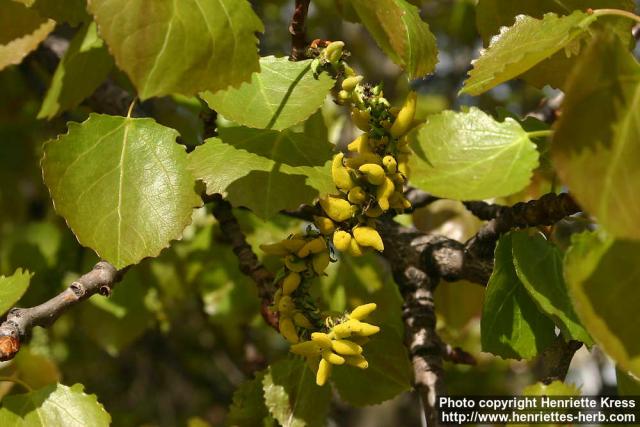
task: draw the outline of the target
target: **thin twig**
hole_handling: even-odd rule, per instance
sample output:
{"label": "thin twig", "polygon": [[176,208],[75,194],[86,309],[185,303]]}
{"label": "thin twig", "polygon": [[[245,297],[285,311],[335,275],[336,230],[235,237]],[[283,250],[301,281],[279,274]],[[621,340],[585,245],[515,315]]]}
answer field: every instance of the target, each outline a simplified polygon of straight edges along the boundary
{"label": "thin twig", "polygon": [[306,19],[310,2],[310,0],[295,0],[295,7],[289,28],[289,31],[291,35],[291,43],[292,47],[290,57],[290,61],[296,61],[306,59],[306,50],[307,46],[306,31]]}

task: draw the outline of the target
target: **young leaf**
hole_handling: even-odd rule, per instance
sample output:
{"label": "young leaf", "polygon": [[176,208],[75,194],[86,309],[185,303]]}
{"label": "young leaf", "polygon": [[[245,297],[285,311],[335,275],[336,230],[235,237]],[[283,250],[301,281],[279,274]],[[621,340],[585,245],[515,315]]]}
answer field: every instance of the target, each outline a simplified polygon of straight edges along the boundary
{"label": "young leaf", "polygon": [[306,119],[319,109],[323,103],[327,94],[334,84],[334,80],[329,77],[327,73],[322,73],[316,78],[310,67],[311,60],[295,62],[290,61],[286,58],[278,58],[271,56],[260,59],[260,72],[253,75],[250,83],[245,83],[236,89],[230,89],[214,93],[206,92],[201,95],[210,107],[228,119],[242,125],[254,128],[281,130],[291,127]]}
{"label": "young leaf", "polygon": [[270,415],[265,405],[263,389],[263,383],[266,372],[260,371],[254,378],[244,382],[238,387],[233,395],[233,401],[230,407],[226,425],[230,427],[257,426],[263,425],[263,420]]}
{"label": "young leaf", "polygon": [[156,0],[150,3],[144,0],[89,0],[88,6],[97,23],[101,34],[115,58],[117,65],[128,74],[138,91],[138,95],[142,99],[174,93],[192,95],[205,90],[215,91],[238,85],[250,79],[252,73],[259,70],[256,32],[263,32],[263,26],[247,0]]}
{"label": "young leaf", "polygon": [[409,75],[410,79],[420,78],[434,71],[438,54],[435,37],[431,32],[427,23],[421,20],[419,9],[405,0],[381,0],[374,2],[366,0],[348,0],[364,25],[380,47],[395,63],[403,67]]}
{"label": "young leaf", "polygon": [[2,315],[16,304],[25,293],[29,286],[31,277],[34,275],[28,271],[24,271],[21,269],[17,269],[12,276],[0,276],[0,315]]}
{"label": "young leaf", "polygon": [[186,225],[190,223],[192,210],[202,203],[194,190],[194,180],[187,168],[187,155],[184,148],[174,142],[178,132],[160,125],[150,119],[138,119],[92,114],[84,123],[70,123],[69,132],[46,144],[42,161],[43,175],[58,213],[63,216],[80,242],[92,248],[103,258],[119,268],[139,262],[142,258],[155,256],[174,239],[179,238]]}
{"label": "young leaf", "polygon": [[518,278],[514,267],[512,255],[512,234],[507,234],[500,238],[495,251],[495,266],[487,287],[481,322],[481,336],[482,350],[495,354],[504,358],[531,359],[537,355],[552,343],[555,337],[553,321],[542,315]]}
{"label": "young leaf", "polygon": [[466,93],[472,95],[478,95],[502,83],[520,75],[542,61],[564,48],[570,48],[570,44],[583,34],[596,16],[577,11],[568,16],[560,17],[551,13],[547,14],[540,20],[522,15],[518,16],[514,25],[508,28],[503,28],[500,34],[494,37],[488,49],[483,51],[480,57],[473,62],[473,68],[469,73],[469,77],[464,83],[461,93]]}
{"label": "young leaf", "polygon": [[640,86],[640,64],[617,37],[607,34],[598,34],[576,66],[569,80],[562,114],[558,123],[552,146],[552,155],[558,174],[584,209],[596,216],[600,224],[612,234],[623,239],[640,239],[640,169],[637,164],[640,160]]}
{"label": "young leaf", "polygon": [[195,177],[205,182],[207,194],[227,193],[230,201],[236,206],[249,207],[256,215],[267,218],[284,209],[294,209],[302,203],[309,203],[318,196],[335,190],[328,168],[332,145],[327,142],[317,140],[314,136],[288,130],[284,131],[260,130],[242,127],[221,128],[219,137],[208,139],[206,143],[189,154],[189,163]]}
{"label": "young leaf", "polygon": [[578,316],[595,341],[624,369],[636,375],[640,375],[640,340],[638,340],[637,313],[640,302],[640,294],[637,290],[638,280],[640,276],[640,242],[619,240],[601,233],[583,233],[575,236],[565,258],[565,274],[571,296]]}
{"label": "young leaf", "polygon": [[42,17],[35,11],[30,9],[23,4],[13,1],[2,1],[0,4],[0,70],[10,65],[19,64],[27,54],[33,50],[45,39],[55,26],[55,22]]}
{"label": "young leaf", "polygon": [[[476,8],[476,16],[477,28],[484,42],[485,47],[489,45],[491,38],[500,32],[500,28],[512,26],[517,15],[525,15],[540,19],[547,13],[554,13],[561,16],[570,14],[576,10],[585,11],[589,8],[595,9],[608,8],[635,11],[635,2],[631,0],[547,0],[525,1],[501,0],[480,0]],[[577,55],[567,56],[566,52],[560,51],[549,57],[521,75],[522,79],[535,86],[541,88],[546,85],[550,85],[556,88],[565,89],[566,79],[575,63]],[[599,18],[595,26],[605,26],[616,33],[624,42],[630,42],[632,37],[631,28],[634,24],[631,20],[619,17],[604,16]],[[582,42],[576,42],[575,51],[580,50]],[[588,38],[587,33],[584,38]]]}
{"label": "young leaf", "polygon": [[86,9],[86,0],[35,0],[31,6],[31,7],[39,12],[41,16],[50,18],[54,20],[58,23],[66,22],[72,26],[76,26],[82,23],[91,20]]}
{"label": "young leaf", "polygon": [[272,415],[284,427],[312,427],[325,425],[331,396],[330,387],[326,386],[320,387],[316,385],[314,372],[299,358],[282,360],[270,366],[263,379],[263,388],[266,405]]}
{"label": "young leaf", "polygon": [[512,233],[513,256],[516,272],[518,277],[533,300],[541,311],[554,320],[556,324],[562,332],[566,340],[575,340],[590,344],[591,338],[580,323],[575,313],[567,292],[567,287],[563,277],[563,270],[562,257],[560,251],[556,246],[549,242],[539,233],[531,236],[525,231]]}
{"label": "young leaf", "polygon": [[90,23],[84,27],[76,34],[63,58],[57,67],[37,118],[46,118],[50,119],[59,114],[76,106],[96,89],[108,75],[113,65],[113,61],[103,41],[99,38],[95,23]]}
{"label": "young leaf", "polygon": [[71,387],[60,384],[54,384],[26,393],[7,396],[3,397],[0,409],[0,425],[9,426],[49,427],[53,426],[78,427],[90,426],[95,427],[110,426],[111,417],[97,400],[96,395],[85,395],[83,386],[79,383]]}
{"label": "young leaf", "polygon": [[415,153],[411,159],[411,182],[415,186],[440,197],[462,200],[475,200],[509,195],[520,191],[529,184],[533,171],[538,165],[538,153],[535,145],[529,138],[527,133],[515,120],[508,118],[503,122],[497,122],[490,116],[476,108],[472,108],[467,112],[457,113],[449,110],[429,117],[426,124],[420,129],[418,136],[418,146],[413,146]]}

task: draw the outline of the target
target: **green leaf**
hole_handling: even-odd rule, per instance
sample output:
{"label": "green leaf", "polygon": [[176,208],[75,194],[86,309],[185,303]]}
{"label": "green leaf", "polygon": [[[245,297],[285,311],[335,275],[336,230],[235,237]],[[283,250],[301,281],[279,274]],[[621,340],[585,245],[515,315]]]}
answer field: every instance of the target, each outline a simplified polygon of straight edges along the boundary
{"label": "green leaf", "polygon": [[403,67],[408,74],[410,79],[420,78],[434,71],[438,54],[435,37],[430,30],[428,24],[422,21],[418,8],[404,0],[381,0],[374,2],[366,0],[349,0],[364,26],[376,41],[380,48],[397,64]]}
{"label": "green leaf", "polygon": [[286,58],[278,58],[270,56],[260,59],[260,72],[253,75],[250,83],[244,83],[238,88],[214,93],[206,92],[201,95],[210,107],[228,119],[242,125],[254,128],[281,130],[291,127],[305,120],[321,107],[324,102],[326,96],[335,83],[327,73],[322,73],[316,78],[310,68],[311,60],[295,62],[290,61]]}
{"label": "green leaf", "polygon": [[552,319],[562,332],[565,339],[580,341],[591,345],[591,338],[580,323],[571,303],[563,276],[563,262],[561,252],[556,246],[549,242],[539,233],[530,236],[526,231],[512,233],[513,258],[517,275],[527,291],[540,310]]}
{"label": "green leaf", "polygon": [[625,372],[618,367],[616,369],[617,387],[619,397],[620,396],[640,396],[640,381],[638,378],[634,377],[627,372]]}
{"label": "green leaf", "polygon": [[545,384],[541,382],[533,384],[524,388],[522,394],[524,396],[580,396],[580,390],[574,385],[565,383],[559,380],[555,380],[549,384]]}
{"label": "green leaf", "polygon": [[61,374],[57,366],[52,359],[41,354],[33,351],[30,346],[23,346],[15,358],[13,364],[19,379],[33,388],[40,388],[48,385],[57,383],[61,379]]}
{"label": "green leaf", "polygon": [[265,375],[263,382],[264,396],[267,408],[276,420],[284,427],[325,426],[331,395],[329,386],[318,387],[315,382],[315,375],[307,365],[299,358],[282,360],[270,366]]}
{"label": "green leaf", "polygon": [[509,195],[520,191],[529,184],[533,171],[538,165],[539,154],[529,136],[515,120],[508,118],[503,122],[497,122],[490,116],[476,108],[472,108],[467,112],[459,113],[448,111],[428,117],[426,124],[419,130],[417,146],[413,146],[415,154],[411,159],[411,181],[413,185],[439,197],[462,200],[475,200]]}
{"label": "green leaf", "polygon": [[[635,5],[634,0],[547,0],[525,1],[499,0],[480,0],[476,8],[477,28],[484,41],[484,45],[488,46],[492,36],[498,34],[501,27],[514,25],[516,15],[525,15],[540,19],[547,13],[555,13],[559,15],[568,15],[577,10],[585,11],[589,8],[595,9],[604,8],[610,8],[634,11]],[[522,75],[521,78],[529,83],[541,88],[547,84],[564,90],[566,79],[575,62],[576,56],[567,57],[566,52],[558,52],[544,60]],[[633,22],[628,19],[617,17],[606,16],[598,18],[597,26],[605,26],[616,32],[623,41],[630,41],[632,36],[631,29]]]}
{"label": "green leaf", "polygon": [[473,68],[469,73],[469,78],[465,81],[461,92],[473,95],[478,95],[502,83],[515,78],[560,50],[565,49],[570,52],[578,38],[583,35],[590,24],[595,21],[596,16],[577,11],[568,16],[560,17],[553,13],[545,14],[544,18],[540,20],[522,15],[517,18],[515,24],[509,28],[505,28],[492,41],[488,49],[483,51],[480,57],[473,62]]}
{"label": "green leaf", "polygon": [[178,132],[160,125],[150,119],[138,119],[92,114],[84,123],[69,123],[69,132],[46,144],[42,164],[44,179],[51,193],[57,212],[63,216],[80,242],[96,251],[98,255],[118,268],[137,263],[143,258],[156,256],[173,239],[179,238],[186,225],[190,223],[192,210],[202,203],[194,190],[194,180],[187,168],[187,156],[184,148],[174,142]]}
{"label": "green leaf", "polygon": [[580,319],[593,338],[621,367],[637,376],[640,375],[640,343],[637,326],[637,312],[640,305],[640,294],[637,288],[640,271],[640,242],[619,240],[601,233],[583,233],[575,236],[565,258],[565,275],[576,311]]}
{"label": "green leaf", "polygon": [[481,336],[482,350],[505,358],[530,359],[536,356],[552,343],[555,337],[553,322],[541,314],[516,274],[512,256],[512,235],[508,234],[501,237],[497,245],[495,253],[495,266],[487,287],[481,322]]}
{"label": "green leaf", "polygon": [[640,65],[618,38],[609,34],[599,34],[593,41],[576,66],[569,80],[565,99],[562,108],[563,112],[557,125],[552,146],[552,155],[558,174],[582,207],[597,218],[599,223],[614,235],[620,238],[640,239],[640,170],[638,166],[640,155]]}
{"label": "green leaf", "polygon": [[2,400],[0,410],[0,425],[19,427],[50,427],[54,426],[77,427],[83,427],[90,426],[95,427],[110,426],[111,418],[104,408],[97,400],[96,395],[85,395],[83,386],[79,384],[70,387],[60,384],[53,384],[28,393],[6,396]]}
{"label": "green leaf", "polygon": [[119,67],[127,73],[138,90],[138,95],[142,99],[174,93],[192,95],[205,90],[215,91],[238,85],[250,79],[252,73],[259,70],[256,33],[263,31],[264,27],[247,0],[155,0],[152,6],[145,0],[89,0],[89,9],[98,24],[101,36],[105,39]]}
{"label": "green leaf", "polygon": [[76,26],[91,19],[86,9],[86,0],[35,0],[31,7],[39,12],[42,16],[53,19],[59,23],[67,22],[72,26]]}
{"label": "green leaf", "polygon": [[238,387],[233,395],[233,401],[230,407],[226,425],[230,427],[257,426],[261,426],[265,418],[270,415],[265,405],[263,390],[263,384],[265,372],[261,371],[252,379],[244,382]]}
{"label": "green leaf", "polygon": [[33,274],[28,271],[20,269],[17,269],[13,275],[7,277],[5,276],[0,276],[0,315],[2,315],[16,304],[25,293],[29,286],[30,281]]}
{"label": "green leaf", "polygon": [[73,108],[92,93],[105,79],[113,66],[113,61],[103,41],[99,38],[95,23],[90,23],[84,27],[76,34],[63,58],[57,68],[40,110],[37,117],[51,119],[62,112]]}
{"label": "green leaf", "polygon": [[0,2],[0,71],[10,65],[19,64],[27,54],[33,50],[45,39],[55,26],[55,22],[42,17],[35,11],[18,2],[7,0]]}
{"label": "green leaf", "polygon": [[[342,399],[351,405],[360,406],[379,404],[411,389],[413,377],[413,372],[408,353],[404,344],[404,325],[402,321],[402,300],[398,288],[390,274],[381,263],[380,259],[373,254],[369,254],[356,258],[342,254],[335,275],[326,288],[327,297],[332,297],[331,309],[339,311],[351,310],[359,305],[372,302],[377,304],[377,308],[365,321],[380,326],[381,332],[371,337],[370,341],[365,345],[363,354],[369,363],[369,367],[365,371],[351,366],[335,366],[330,378]],[[342,298],[335,297],[342,294]]]}
{"label": "green leaf", "polygon": [[218,138],[210,138],[201,146],[189,154],[189,162],[195,177],[205,182],[207,194],[221,193],[226,194],[234,206],[244,206],[250,208],[256,215],[267,218],[276,214],[283,209],[293,209],[304,203],[309,203],[322,194],[335,191],[335,187],[331,180],[329,165],[332,145],[327,142],[319,140],[313,135],[286,130],[281,132],[270,130],[260,130],[242,127],[220,128]]}

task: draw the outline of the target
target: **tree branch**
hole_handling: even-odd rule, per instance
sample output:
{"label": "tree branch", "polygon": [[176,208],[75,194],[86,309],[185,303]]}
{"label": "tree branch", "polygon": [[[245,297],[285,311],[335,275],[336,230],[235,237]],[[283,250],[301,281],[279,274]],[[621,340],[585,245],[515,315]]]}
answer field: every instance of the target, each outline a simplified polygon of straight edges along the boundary
{"label": "tree branch", "polygon": [[576,351],[582,347],[583,343],[575,340],[565,341],[561,336],[556,338],[555,342],[540,354],[536,361],[534,369],[537,379],[545,384],[549,384],[555,380],[564,381],[570,365]]}
{"label": "tree branch", "polygon": [[417,209],[427,206],[436,201],[441,199],[419,189],[412,187],[408,187],[404,194],[405,198],[411,202],[411,208],[405,211],[406,213],[410,213]]}
{"label": "tree branch", "polygon": [[268,325],[278,330],[278,319],[276,314],[268,308],[271,303],[274,290],[272,289],[274,277],[272,273],[265,268],[259,261],[245,237],[235,216],[232,211],[232,207],[230,203],[222,198],[220,194],[204,197],[207,202],[213,202],[213,214],[218,221],[221,229],[224,234],[229,240],[233,250],[238,259],[240,271],[249,277],[256,283],[260,297],[262,301],[261,308],[261,313]]}
{"label": "tree branch", "polygon": [[120,281],[125,270],[118,270],[108,262],[102,261],[95,265],[93,269],[76,280],[65,290],[51,299],[37,306],[30,308],[14,308],[10,310],[5,321],[0,326],[0,360],[4,361],[12,359],[18,352],[23,341],[27,339],[35,326],[48,327],[62,314],[72,307],[96,294],[108,296],[116,283]]}
{"label": "tree branch", "polygon": [[295,0],[295,7],[289,28],[289,31],[291,35],[291,41],[292,47],[290,57],[290,61],[296,61],[306,59],[306,50],[307,46],[306,33],[306,19],[310,2],[310,0]]}

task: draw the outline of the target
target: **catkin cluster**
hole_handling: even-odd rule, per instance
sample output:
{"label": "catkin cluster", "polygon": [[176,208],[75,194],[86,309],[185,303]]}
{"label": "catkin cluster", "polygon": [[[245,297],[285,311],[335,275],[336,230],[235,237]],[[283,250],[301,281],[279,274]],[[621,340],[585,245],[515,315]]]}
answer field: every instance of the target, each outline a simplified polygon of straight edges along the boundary
{"label": "catkin cluster", "polygon": [[296,234],[274,244],[260,245],[263,251],[283,258],[283,266],[275,281],[277,288],[271,309],[278,314],[280,332],[291,345],[291,352],[305,357],[309,365],[316,373],[316,383],[321,386],[326,383],[333,365],[347,364],[363,369],[369,366],[363,354],[363,346],[373,334],[379,333],[379,327],[362,321],[377,308],[373,303],[361,305],[349,313],[340,316],[322,315],[309,296],[309,287],[313,279],[322,275],[331,261],[331,248],[359,257],[368,247],[378,251],[384,251],[384,244],[376,228],[376,219],[391,209],[400,212],[412,206],[404,196],[403,189],[409,173],[408,161],[410,152],[407,134],[415,125],[416,94],[412,91],[401,108],[395,110],[384,97],[381,87],[363,83],[363,77],[355,73],[343,60],[343,42],[331,42],[318,53],[311,66],[315,73],[327,71],[342,79],[341,88],[337,96],[338,102],[349,107],[353,123],[364,132],[348,145],[348,153],[337,153],[332,159],[332,177],[337,189],[336,193],[319,199],[321,213],[313,218],[318,231],[309,228],[305,234]]}

